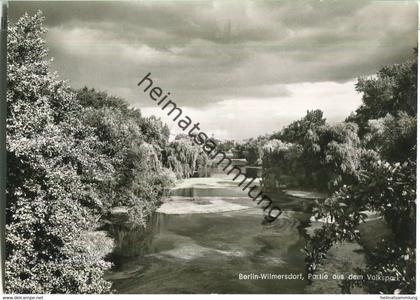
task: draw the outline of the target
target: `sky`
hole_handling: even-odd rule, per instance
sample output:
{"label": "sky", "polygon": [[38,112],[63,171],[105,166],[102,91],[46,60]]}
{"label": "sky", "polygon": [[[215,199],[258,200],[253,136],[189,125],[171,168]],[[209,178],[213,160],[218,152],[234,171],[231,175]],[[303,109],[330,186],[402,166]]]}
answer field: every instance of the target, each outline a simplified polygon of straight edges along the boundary
{"label": "sky", "polygon": [[12,22],[26,12],[31,13],[41,10],[45,14],[46,39],[53,61],[52,67],[75,88],[87,86],[124,98],[134,107],[140,108],[144,115],[157,115],[169,126],[173,135],[181,131],[177,126],[136,84],[150,71],[155,85],[172,94],[171,98],[195,122],[199,122],[201,130],[218,139],[243,139],[277,131],[291,122],[304,116],[307,110],[321,109],[330,123],[342,121],[361,104],[361,95],[355,92],[354,87],[358,77],[372,75],[384,65],[403,62],[413,55],[413,48],[417,46],[417,1],[370,1],[350,0],[298,1],[232,0],[210,1],[151,0],[120,2],[109,1],[75,2],[10,2],[9,15]]}

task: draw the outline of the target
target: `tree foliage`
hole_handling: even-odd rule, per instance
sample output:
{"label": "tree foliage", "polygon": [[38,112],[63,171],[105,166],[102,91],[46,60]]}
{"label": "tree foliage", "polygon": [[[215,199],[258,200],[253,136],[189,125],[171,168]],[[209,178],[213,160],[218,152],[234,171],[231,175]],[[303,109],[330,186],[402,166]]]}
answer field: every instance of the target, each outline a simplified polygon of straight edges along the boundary
{"label": "tree foliage", "polygon": [[163,153],[163,159],[165,166],[172,170],[176,175],[177,178],[188,178],[192,176],[197,172],[201,177],[208,176],[209,159],[207,154],[206,154],[201,146],[196,144],[191,137],[184,135],[179,136],[166,147]]}
{"label": "tree foliage", "polygon": [[130,208],[132,223],[144,225],[148,217],[156,208],[162,196],[166,194],[171,184],[171,174],[162,167],[162,152],[168,141],[168,128],[161,121],[153,117],[143,118],[140,111],[129,107],[123,100],[103,92],[98,92],[93,89],[84,88],[76,92],[83,107],[81,118],[84,125],[94,129],[94,134],[103,146],[99,151],[113,165],[114,175],[107,185],[104,190],[106,194],[102,202],[104,211],[115,206],[126,206]]}
{"label": "tree foliage", "polygon": [[103,158],[95,152],[97,141],[92,133],[92,129],[84,127],[77,116],[81,108],[74,95],[65,82],[59,80],[56,73],[49,71],[49,62],[43,38],[42,15],[39,13],[31,17],[25,14],[14,26],[10,26],[8,43],[7,140],[8,172],[6,222],[6,292],[29,293],[61,292],[72,293],[107,292],[111,285],[102,279],[103,270],[110,266],[100,257],[91,256],[78,241],[82,232],[91,228],[94,216],[101,204],[97,186],[108,179],[113,167]]}
{"label": "tree foliage", "polygon": [[263,149],[265,145],[268,141],[268,136],[260,136],[256,138],[251,138],[241,143],[236,144],[233,149],[236,157],[242,159],[246,159],[248,164],[256,166],[261,166],[263,162],[264,151]]}
{"label": "tree foliage", "polygon": [[[392,235],[389,239],[380,241],[372,253],[367,253],[367,266],[365,270],[358,269],[359,273],[365,275],[363,280],[347,282],[347,284],[359,285],[365,287],[370,293],[392,293],[398,289],[403,293],[412,293],[415,289],[415,234],[416,192],[415,188],[416,178],[415,174],[416,164],[411,161],[402,164],[398,163],[391,164],[383,161],[378,161],[368,170],[364,171],[358,184],[343,187],[323,202],[318,203],[314,210],[316,219],[325,219],[331,221],[317,231],[306,249],[309,271],[315,271],[318,264],[322,263],[333,244],[345,241],[358,241],[360,237],[358,226],[367,219],[366,211],[374,211],[382,215],[392,231]],[[399,279],[391,282],[369,280],[369,276],[379,275],[383,278],[391,276]]]}
{"label": "tree foliage", "polygon": [[[278,182],[275,186],[284,185],[291,185],[312,188],[329,191],[333,191],[342,184],[348,184],[357,179],[357,175],[360,165],[361,156],[360,145],[360,140],[357,134],[357,125],[353,123],[339,123],[334,125],[330,125],[325,122],[322,111],[317,110],[313,111],[308,111],[306,115],[300,120],[294,122],[285,128],[279,133],[272,135],[272,139],[277,137],[284,143],[288,144],[289,151],[294,151],[295,155],[284,155],[285,148],[283,144],[279,144],[281,151],[269,151],[264,154],[264,177],[268,177],[280,179],[284,178],[285,182]],[[292,177],[293,181],[287,180],[283,175]],[[271,187],[269,181],[266,180],[267,188]],[[289,145],[295,145],[293,148]]]}
{"label": "tree foliage", "polygon": [[408,116],[417,117],[417,53],[414,58],[404,63],[385,66],[374,76],[366,77],[360,77],[356,85],[356,91],[363,94],[362,97],[363,104],[357,109],[355,114],[352,115],[347,119],[358,124],[360,128],[360,135],[363,136],[366,132],[369,120],[373,120],[383,118],[389,114],[396,117],[399,112],[405,112]]}
{"label": "tree foliage", "polygon": [[[373,293],[411,293],[415,291],[415,239],[417,120],[417,58],[403,63],[384,67],[374,76],[359,79],[355,90],[362,94],[363,104],[343,122],[332,125],[326,123],[321,110],[308,111],[305,117],[292,123],[279,132],[272,135],[269,143],[264,147],[263,184],[265,188],[288,186],[313,188],[329,191],[330,195],[326,200],[318,201],[314,208],[315,218],[325,220],[324,225],[310,238],[306,247],[308,272],[316,272],[318,266],[324,262],[331,247],[336,243],[360,240],[359,225],[367,220],[367,212],[374,212],[381,215],[392,233],[389,237],[377,242],[376,248],[367,252],[367,268],[355,270],[363,276],[363,280],[344,281],[342,287],[344,292],[349,292],[351,286],[358,285]],[[390,277],[397,279],[393,281],[383,280]],[[371,276],[377,276],[378,280],[373,280]]]}
{"label": "tree foliage", "polygon": [[110,263],[105,261],[102,254],[90,251],[84,241],[85,234],[98,226],[97,220],[115,205],[130,206],[134,221],[141,224],[146,221],[171,183],[171,173],[162,166],[161,150],[167,144],[168,130],[157,118],[143,118],[138,110],[129,108],[122,100],[94,90],[85,89],[75,92],[50,69],[50,61],[43,37],[45,30],[42,25],[43,19],[41,12],[33,16],[25,15],[14,24],[9,26],[8,38],[7,145],[8,168],[6,222],[6,293],[105,293],[110,291],[111,284],[103,279],[103,272],[110,267]]}
{"label": "tree foliage", "polygon": [[[360,241],[359,224],[366,221],[368,211],[379,213],[383,218],[391,232],[390,236],[378,241],[376,247],[367,253],[367,264],[365,268],[355,270],[364,277],[360,280],[344,281],[342,287],[344,292],[350,292],[350,288],[355,285],[361,286],[371,293],[415,293],[416,197],[416,149],[417,105],[416,101],[417,91],[417,60],[397,65],[387,66],[381,69],[376,76],[366,79],[359,79],[356,89],[363,94],[361,107],[347,121],[357,122],[360,127],[358,134],[361,139],[360,154],[360,166],[357,178],[352,184],[340,186],[327,200],[318,202],[314,210],[316,218],[333,221],[323,225],[321,229],[316,230],[306,247],[308,270],[313,273],[319,264],[325,260],[327,253],[333,244],[345,241]],[[372,280],[371,276],[377,276],[378,280]],[[390,277],[394,280],[385,280]]]}

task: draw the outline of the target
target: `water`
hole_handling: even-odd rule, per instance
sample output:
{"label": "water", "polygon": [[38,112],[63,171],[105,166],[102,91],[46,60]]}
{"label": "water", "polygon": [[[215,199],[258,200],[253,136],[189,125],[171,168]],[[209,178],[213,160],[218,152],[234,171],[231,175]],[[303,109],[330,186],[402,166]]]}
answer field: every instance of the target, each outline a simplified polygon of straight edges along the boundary
{"label": "water", "polygon": [[[194,209],[220,209],[215,206],[216,201],[224,207],[234,204],[232,210],[209,213],[193,213],[171,214],[157,213],[145,230],[126,230],[120,229],[115,232],[116,246],[113,257],[115,267],[105,277],[113,282],[113,288],[120,293],[303,293],[308,283],[307,279],[283,280],[238,280],[239,274],[261,273],[284,274],[305,274],[304,255],[302,249],[305,243],[305,231],[310,215],[311,200],[305,200],[276,194],[272,198],[278,206],[286,211],[273,224],[264,224],[262,210],[228,178],[201,178],[186,180],[174,190],[171,204],[181,203],[181,210],[190,206]],[[172,213],[176,206],[169,206],[167,212]]]}

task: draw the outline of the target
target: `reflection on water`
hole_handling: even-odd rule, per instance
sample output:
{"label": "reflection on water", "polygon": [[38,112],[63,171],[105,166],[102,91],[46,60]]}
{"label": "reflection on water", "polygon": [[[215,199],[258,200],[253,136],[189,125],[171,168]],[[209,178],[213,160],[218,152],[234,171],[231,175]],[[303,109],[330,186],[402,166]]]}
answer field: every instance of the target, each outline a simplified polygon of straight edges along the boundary
{"label": "reflection on water", "polygon": [[301,224],[306,224],[309,218],[308,210],[310,206],[310,200],[301,200],[283,195],[273,195],[272,199],[286,211],[271,225],[262,225],[263,218],[262,211],[238,188],[222,180],[215,184],[214,178],[207,178],[213,183],[206,186],[206,179],[202,179],[198,185],[173,190],[173,196],[189,197],[199,205],[205,205],[209,198],[216,197],[227,202],[242,203],[250,208],[240,210],[216,213],[176,214],[168,215],[156,212],[147,229],[141,230],[114,230],[116,245],[113,257],[115,268],[105,276],[113,282],[114,289],[121,293],[303,293],[308,282],[304,280],[238,280],[239,274],[262,273],[282,274],[297,273],[305,273],[303,248],[305,240]]}

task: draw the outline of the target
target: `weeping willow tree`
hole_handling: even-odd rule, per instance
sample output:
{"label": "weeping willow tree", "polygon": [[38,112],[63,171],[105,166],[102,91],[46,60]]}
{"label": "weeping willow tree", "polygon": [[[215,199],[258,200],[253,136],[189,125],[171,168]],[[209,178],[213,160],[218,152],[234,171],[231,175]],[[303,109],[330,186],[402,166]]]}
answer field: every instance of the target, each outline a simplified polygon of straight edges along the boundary
{"label": "weeping willow tree", "polygon": [[192,176],[197,171],[202,170],[206,170],[209,160],[207,156],[204,152],[200,146],[194,144],[194,142],[188,138],[183,138],[171,142],[165,151],[166,162],[166,166],[172,170],[176,174],[177,178],[188,178]]}
{"label": "weeping willow tree", "polygon": [[262,180],[263,186],[267,189],[276,189],[284,185],[292,186],[297,185],[303,174],[303,166],[301,160],[303,149],[301,145],[290,143],[285,143],[279,140],[275,139],[269,141],[263,148],[264,155],[263,158],[263,173]]}

